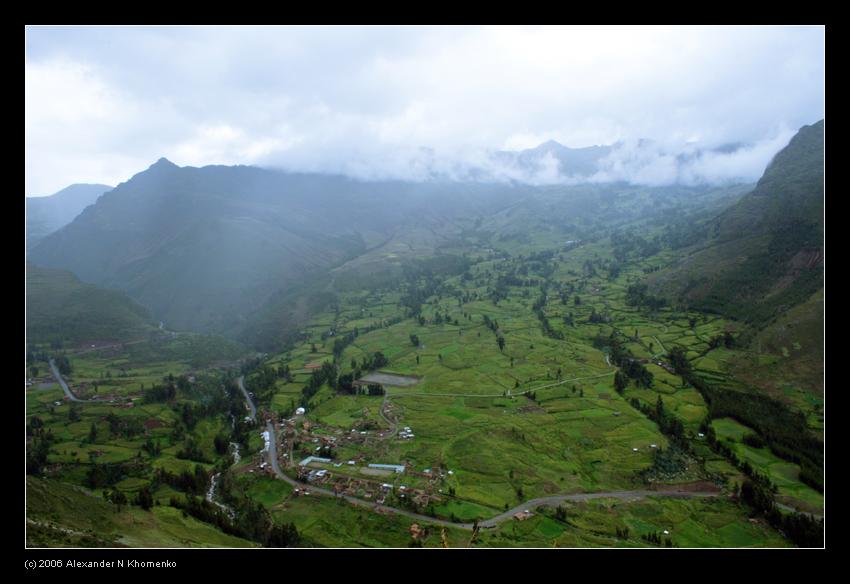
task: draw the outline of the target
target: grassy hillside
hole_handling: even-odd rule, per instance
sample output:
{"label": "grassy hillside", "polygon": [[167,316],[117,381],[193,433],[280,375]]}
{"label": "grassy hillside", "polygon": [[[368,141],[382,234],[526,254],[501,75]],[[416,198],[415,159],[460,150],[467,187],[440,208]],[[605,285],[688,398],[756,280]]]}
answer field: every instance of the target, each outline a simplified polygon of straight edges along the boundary
{"label": "grassy hillside", "polygon": [[779,314],[804,301],[823,286],[823,261],[824,157],[823,148],[824,124],[822,120],[816,124],[803,127],[784,149],[777,154],[754,189],[705,225],[702,239],[684,251],[680,259],[650,279],[652,287],[697,309],[723,314],[762,327]]}
{"label": "grassy hillside", "polygon": [[38,267],[28,263],[26,267],[26,305],[27,335],[29,343],[42,343],[61,341],[74,344],[82,341],[95,340],[109,340],[120,341],[136,338],[154,329],[148,311],[131,300],[121,292],[101,289],[96,286],[83,283],[70,272]]}
{"label": "grassy hillside", "polygon": [[26,496],[27,526],[27,545],[31,547],[255,547],[253,542],[225,534],[207,524],[182,514],[179,510],[166,506],[155,506],[149,512],[133,506],[125,506],[119,511],[116,506],[84,488],[56,480],[27,476]]}

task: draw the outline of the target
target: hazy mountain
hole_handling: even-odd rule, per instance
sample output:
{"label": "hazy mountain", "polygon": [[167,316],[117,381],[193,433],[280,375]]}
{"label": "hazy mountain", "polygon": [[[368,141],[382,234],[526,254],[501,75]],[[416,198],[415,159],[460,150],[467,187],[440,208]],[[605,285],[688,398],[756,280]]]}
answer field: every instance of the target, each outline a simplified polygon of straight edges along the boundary
{"label": "hazy mountain", "polygon": [[756,323],[765,323],[776,315],[805,300],[823,286],[824,124],[823,120],[815,124],[802,127],[786,147],[776,155],[753,190],[706,225],[700,239],[678,263],[654,278],[656,286],[672,291],[694,306]]}
{"label": "hazy mountain", "polygon": [[52,195],[40,197],[26,197],[26,244],[28,250],[40,239],[69,223],[86,207],[94,203],[100,195],[112,189],[111,186],[99,184],[73,184]]}
{"label": "hazy mountain", "polygon": [[27,338],[30,343],[60,340],[73,343],[92,340],[110,340],[121,341],[139,337],[154,328],[147,310],[131,300],[121,292],[101,289],[93,285],[83,283],[73,274],[67,271],[42,268],[28,263],[26,267],[26,316]]}
{"label": "hazy mountain", "polygon": [[179,167],[164,159],[109,192],[68,225],[41,241],[31,252],[31,261],[40,265],[70,270],[85,281],[123,290],[175,329],[236,333],[278,291],[300,285],[406,229],[436,233],[451,226],[454,218],[469,216],[473,210],[499,204],[500,197],[509,200],[517,189],[507,186],[454,184],[449,190],[442,183],[362,182],[340,176],[292,174],[243,166]]}
{"label": "hazy mountain", "polygon": [[616,146],[594,146],[582,148],[569,148],[553,140],[550,140],[534,148],[520,151],[499,151],[494,154],[494,161],[511,169],[530,175],[546,174],[554,172],[563,176],[588,177],[599,171],[598,162],[610,154]]}

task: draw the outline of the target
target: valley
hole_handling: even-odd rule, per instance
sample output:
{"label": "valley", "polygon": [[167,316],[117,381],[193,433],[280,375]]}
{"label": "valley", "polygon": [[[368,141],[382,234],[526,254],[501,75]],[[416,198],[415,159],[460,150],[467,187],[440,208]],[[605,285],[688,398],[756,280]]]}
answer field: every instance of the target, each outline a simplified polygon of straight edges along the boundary
{"label": "valley", "polygon": [[[729,224],[755,214],[753,201],[797,150],[818,141],[817,125],[806,127],[757,185],[652,188],[613,184],[554,187],[341,183],[339,178],[280,175],[245,167],[179,168],[164,160],[103,196],[75,221],[35,246],[28,265],[26,397],[29,546],[500,547],[817,547],[823,536],[824,401],[822,344],[823,276],[817,224],[762,221],[763,241],[753,245]],[[203,204],[207,218],[186,231],[178,216]],[[722,246],[737,247],[738,263],[731,267],[714,256]],[[385,215],[377,212],[403,190],[406,202]],[[735,285],[749,273],[757,282],[745,290]],[[94,250],[92,232],[112,243]],[[816,173],[806,196],[818,198]],[[92,509],[83,521],[74,509]]]}

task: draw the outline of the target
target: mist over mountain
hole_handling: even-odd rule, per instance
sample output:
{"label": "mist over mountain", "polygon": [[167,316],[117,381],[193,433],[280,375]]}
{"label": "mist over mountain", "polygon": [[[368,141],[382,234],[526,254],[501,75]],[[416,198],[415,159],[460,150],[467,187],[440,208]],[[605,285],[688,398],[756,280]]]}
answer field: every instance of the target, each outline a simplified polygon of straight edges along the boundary
{"label": "mist over mountain", "polygon": [[418,183],[397,181],[363,182],[341,176],[294,174],[243,166],[180,167],[164,158],[105,195],[70,224],[42,240],[30,253],[33,263],[72,271],[85,281],[124,291],[175,329],[234,332],[276,292],[301,283],[390,239],[395,233],[425,230],[430,234],[450,228],[455,218],[467,217],[483,209],[518,197],[519,187],[472,184]]}
{"label": "mist over mountain", "polygon": [[702,229],[701,241],[671,267],[654,278],[659,286],[671,286],[690,303],[700,308],[763,324],[808,298],[823,285],[824,211],[824,119],[814,124],[802,127],[786,147],[775,156],[754,189],[721,213]]}
{"label": "mist over mountain", "polygon": [[259,166],[291,172],[337,173],[361,180],[443,181],[522,184],[536,186],[620,182],[638,186],[704,185],[715,186],[754,182],[760,177],[769,161],[788,141],[793,134],[791,130],[783,129],[769,138],[756,142],[731,142],[710,146],[698,142],[662,141],[647,139],[618,141],[612,144],[573,148],[551,139],[532,148],[520,150],[468,149],[445,151],[428,147],[402,147],[384,153],[368,145],[342,156],[332,151],[328,158],[318,163],[295,152],[281,157],[271,157]]}

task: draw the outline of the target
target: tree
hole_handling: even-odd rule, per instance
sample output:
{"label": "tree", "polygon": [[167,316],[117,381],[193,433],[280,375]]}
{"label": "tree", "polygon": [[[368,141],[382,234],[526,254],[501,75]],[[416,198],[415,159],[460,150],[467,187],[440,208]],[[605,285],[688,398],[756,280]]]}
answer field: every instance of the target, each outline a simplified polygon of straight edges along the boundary
{"label": "tree", "polygon": [[675,372],[683,376],[687,376],[691,371],[691,364],[687,357],[687,353],[684,348],[677,346],[670,350],[667,356]]}
{"label": "tree", "polygon": [[122,491],[118,490],[112,490],[108,497],[111,502],[116,505],[117,511],[120,512],[122,507],[128,503],[127,497]]}
{"label": "tree", "polygon": [[145,510],[148,511],[153,507],[154,501],[151,493],[148,487],[146,485],[139,493],[137,498],[137,502],[140,507]]}
{"label": "tree", "polygon": [[500,336],[497,338],[497,342],[500,349],[500,352],[503,351],[505,345],[505,341],[504,337]]}
{"label": "tree", "polygon": [[89,434],[88,439],[90,443],[95,443],[97,438],[97,429],[96,424],[92,421]]}
{"label": "tree", "polygon": [[413,346],[418,347],[420,343],[418,336],[414,334],[410,334],[410,340]]}
{"label": "tree", "polygon": [[39,372],[39,368],[37,366],[33,365],[32,367],[31,365],[30,372],[32,377],[37,377]]}
{"label": "tree", "polygon": [[618,393],[622,394],[625,389],[628,385],[628,378],[619,370],[615,372],[614,383],[615,389]]}

